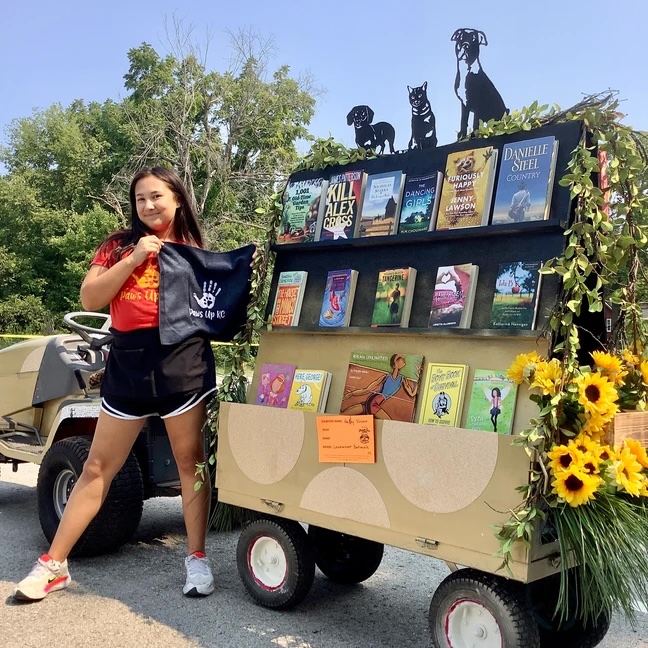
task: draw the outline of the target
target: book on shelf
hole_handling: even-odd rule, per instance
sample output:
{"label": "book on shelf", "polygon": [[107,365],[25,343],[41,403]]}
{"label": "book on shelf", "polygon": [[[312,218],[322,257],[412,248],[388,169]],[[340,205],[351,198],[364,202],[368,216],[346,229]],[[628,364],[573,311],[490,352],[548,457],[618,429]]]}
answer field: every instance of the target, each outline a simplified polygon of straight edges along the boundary
{"label": "book on shelf", "polygon": [[355,170],[341,172],[330,176],[324,205],[321,226],[316,234],[316,240],[325,241],[332,241],[342,239],[351,239],[356,237],[358,228],[358,219],[366,177],[366,173],[362,170]]}
{"label": "book on shelf", "polygon": [[431,175],[406,178],[397,231],[398,235],[430,231],[435,229],[443,176],[443,172],[437,172]]}
{"label": "book on shelf", "polygon": [[469,328],[471,323],[476,289],[479,271],[479,267],[474,264],[469,263],[451,266],[440,266],[437,270],[429,318],[428,327],[448,327]]}
{"label": "book on shelf", "polygon": [[331,381],[332,375],[329,371],[321,370],[297,369],[295,372],[291,390],[288,402],[288,409],[292,409],[313,412],[325,412]]}
{"label": "book on shelf", "polygon": [[377,418],[413,422],[420,383],[423,356],[412,354],[390,353],[376,351],[352,352],[345,382],[340,412],[345,415],[353,415],[370,414]]}
{"label": "book on shelf", "polygon": [[378,274],[378,278],[371,324],[372,327],[386,326],[401,327],[408,327],[414,291],[417,270],[412,267],[381,270]]}
{"label": "book on shelf", "polygon": [[487,225],[491,207],[498,151],[491,146],[487,146],[449,153],[447,159],[436,224],[436,230],[454,229]]}
{"label": "book on shelf", "polygon": [[542,265],[542,261],[513,261],[499,264],[495,284],[490,322],[490,328],[507,329],[534,329],[537,318],[541,277],[539,271]]}
{"label": "book on shelf", "polygon": [[422,403],[418,419],[418,423],[454,427],[459,427],[464,399],[468,370],[467,365],[458,364],[428,363],[421,391]]}
{"label": "book on shelf", "polygon": [[319,320],[319,326],[326,327],[344,327],[349,326],[357,282],[358,271],[351,269],[328,271]]}
{"label": "book on shelf", "polygon": [[318,224],[322,217],[328,183],[326,179],[320,177],[307,180],[289,180],[283,195],[283,203],[282,216],[277,234],[277,244],[283,244],[310,242],[314,241]]}
{"label": "book on shelf", "polygon": [[358,237],[387,236],[395,233],[397,225],[397,215],[400,208],[405,176],[401,170],[367,175],[360,214]]}
{"label": "book on shelf", "polygon": [[292,385],[296,368],[295,365],[286,364],[264,363],[261,368],[255,403],[261,405],[279,408],[286,408]]}
{"label": "book on shelf", "polygon": [[510,434],[512,430],[517,394],[517,385],[507,378],[506,371],[502,371],[487,369],[475,369],[471,388],[465,427],[470,429],[496,432],[502,434]]}
{"label": "book on shelf", "polygon": [[506,144],[503,148],[498,181],[496,188],[492,221],[493,225],[545,220],[549,218],[551,201],[553,191],[556,162],[559,142],[554,136],[548,136]]}
{"label": "book on shelf", "polygon": [[272,326],[285,326],[289,327],[298,325],[308,273],[305,271],[284,271],[279,274],[276,293],[272,313],[271,322]]}

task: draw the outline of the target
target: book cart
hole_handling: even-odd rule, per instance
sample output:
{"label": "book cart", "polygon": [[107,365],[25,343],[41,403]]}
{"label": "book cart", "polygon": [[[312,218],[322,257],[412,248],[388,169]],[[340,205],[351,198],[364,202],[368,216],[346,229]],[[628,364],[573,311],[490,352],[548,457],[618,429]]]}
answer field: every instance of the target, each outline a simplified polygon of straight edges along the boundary
{"label": "book cart", "polygon": [[[608,629],[566,623],[558,629],[552,617],[558,592],[559,553],[557,542],[544,539],[539,528],[529,550],[517,542],[510,573],[500,570],[499,544],[492,526],[504,523],[521,499],[515,488],[528,481],[531,463],[523,447],[512,445],[510,435],[375,419],[376,460],[374,464],[319,463],[316,414],[241,403],[220,404],[217,482],[221,501],[259,512],[241,533],[237,553],[238,568],[245,586],[256,602],[276,610],[294,606],[308,594],[316,564],[327,577],[342,583],[358,583],[370,577],[379,567],[385,543],[445,561],[453,571],[434,593],[428,617],[434,646],[530,648],[537,646],[595,646]],[[457,143],[428,151],[411,151],[348,165],[373,173],[397,169],[416,176],[444,169],[448,153],[489,144],[501,149],[506,143],[552,134],[560,141],[549,220],[506,225],[278,246],[269,302],[272,306],[280,271],[308,270],[308,278],[299,326],[262,331],[255,372],[247,400],[253,403],[262,363],[291,363],[300,368],[329,370],[333,376],[325,412],[338,415],[350,356],[356,350],[422,354],[425,361],[468,364],[470,386],[475,368],[507,369],[518,353],[547,353],[549,342],[539,334],[558,293],[558,280],[551,275],[542,279],[537,327],[532,332],[488,329],[498,263],[509,260],[546,260],[561,253],[572,207],[569,192],[557,185],[582,134],[582,123],[572,122],[494,138]],[[427,328],[437,266],[476,262],[480,269],[471,329]],[[409,328],[370,328],[378,272],[384,268],[414,266],[418,272]],[[349,328],[322,329],[318,322],[327,271],[350,267],[360,272]],[[517,399],[513,433],[523,430],[538,410],[522,386]],[[603,330],[603,316],[588,323],[589,330]],[[319,173],[306,170],[292,177],[299,179],[313,178]],[[468,402],[465,397],[461,422],[465,424]]]}

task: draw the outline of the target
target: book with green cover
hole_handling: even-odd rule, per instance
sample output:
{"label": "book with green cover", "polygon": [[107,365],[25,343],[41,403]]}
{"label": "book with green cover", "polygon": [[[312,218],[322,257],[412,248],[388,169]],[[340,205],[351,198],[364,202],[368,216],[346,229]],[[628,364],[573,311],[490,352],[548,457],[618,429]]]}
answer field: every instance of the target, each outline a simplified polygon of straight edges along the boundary
{"label": "book with green cover", "polygon": [[517,385],[507,378],[506,371],[502,370],[482,369],[475,369],[471,391],[465,427],[474,430],[492,431],[502,434],[510,434],[512,430],[517,393]]}
{"label": "book with green cover", "polygon": [[468,365],[458,364],[428,363],[421,392],[422,403],[418,419],[418,423],[454,427],[459,427],[464,398],[465,388],[468,372]]}
{"label": "book with green cover", "polygon": [[415,268],[406,267],[383,270],[379,272],[371,324],[372,327],[386,326],[399,327],[408,327],[417,272]]}

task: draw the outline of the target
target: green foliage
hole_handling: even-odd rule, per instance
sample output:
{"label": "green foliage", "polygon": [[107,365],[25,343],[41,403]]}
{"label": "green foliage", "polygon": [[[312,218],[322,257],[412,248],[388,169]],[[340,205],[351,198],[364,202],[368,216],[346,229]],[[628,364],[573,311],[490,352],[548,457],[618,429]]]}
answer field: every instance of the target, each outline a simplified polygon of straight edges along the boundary
{"label": "green foliage", "polygon": [[323,169],[329,166],[340,165],[344,165],[363,160],[372,159],[376,157],[373,150],[360,147],[352,149],[348,149],[343,145],[337,142],[331,137],[326,139],[319,138],[314,141],[309,152],[300,162],[296,167],[295,171],[310,169]]}
{"label": "green foliage", "polygon": [[11,334],[51,334],[53,329],[53,323],[50,313],[39,298],[32,295],[23,297],[17,296],[0,299],[0,332]]}

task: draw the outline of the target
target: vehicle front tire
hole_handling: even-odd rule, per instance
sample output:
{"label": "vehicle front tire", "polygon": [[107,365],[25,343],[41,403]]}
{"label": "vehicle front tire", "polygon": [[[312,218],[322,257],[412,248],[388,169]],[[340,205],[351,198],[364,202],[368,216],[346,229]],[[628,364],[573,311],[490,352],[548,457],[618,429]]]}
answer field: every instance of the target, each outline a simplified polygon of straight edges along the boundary
{"label": "vehicle front tire", "polygon": [[315,562],[320,571],[332,581],[344,584],[355,584],[365,581],[375,573],[382,560],[384,549],[383,544],[315,526],[309,525],[308,534],[314,549]]}
{"label": "vehicle front tire", "polygon": [[278,610],[288,609],[300,603],[308,593],[313,583],[315,565],[312,547],[304,529],[298,522],[280,518],[261,517],[248,522],[242,530],[237,547],[237,565],[239,573],[245,587],[256,602],[266,607]]}
{"label": "vehicle front tire", "polygon": [[519,584],[497,576],[472,569],[462,569],[451,574],[440,584],[432,598],[429,614],[429,623],[433,647],[438,648],[463,648],[467,646],[486,648],[540,648],[538,628],[526,603],[522,588]]}
{"label": "vehicle front tire", "polygon": [[[100,511],[74,546],[70,555],[75,556],[99,555],[115,551],[129,540],[137,529],[142,516],[144,493],[142,474],[136,456],[132,452],[114,479]],[[55,442],[47,452],[40,467],[37,483],[37,490],[39,517],[43,532],[49,543],[53,540],[72,489],[81,474],[89,453],[91,442],[91,437],[73,437]]]}

